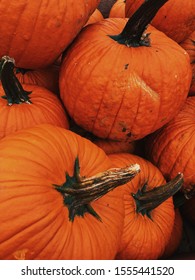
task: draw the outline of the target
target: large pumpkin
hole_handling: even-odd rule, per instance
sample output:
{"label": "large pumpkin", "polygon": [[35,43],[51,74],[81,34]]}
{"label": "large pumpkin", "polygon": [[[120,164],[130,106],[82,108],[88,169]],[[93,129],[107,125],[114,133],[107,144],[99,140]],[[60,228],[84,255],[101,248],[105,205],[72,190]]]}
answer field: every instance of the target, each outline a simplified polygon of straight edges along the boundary
{"label": "large pumpkin", "polygon": [[0,259],[109,259],[113,259],[117,251],[123,225],[124,211],[121,193],[115,187],[126,182],[135,176],[139,169],[138,164],[117,170],[102,150],[89,141],[68,130],[50,125],[41,125],[36,127],[17,132],[0,140],[0,252]]}
{"label": "large pumpkin", "polygon": [[67,114],[61,102],[57,96],[52,92],[42,87],[36,85],[24,84],[22,86],[14,74],[14,60],[6,56],[0,60],[1,83],[0,86],[0,114],[1,118],[0,125],[0,139],[5,136],[23,128],[31,127],[38,124],[47,123],[66,128],[70,127],[69,126],[69,122]]}
{"label": "large pumpkin", "polygon": [[81,0],[58,0],[60,1],[52,0],[9,0],[9,4],[7,1],[1,1],[0,6],[0,20],[1,24],[0,29],[0,57],[7,55],[15,58],[17,67],[27,68],[39,68],[47,66],[55,61],[55,60],[71,42],[76,36],[87,21],[89,17],[98,5],[101,0],[89,0],[85,1]]}
{"label": "large pumpkin", "polygon": [[161,171],[165,177],[169,180],[175,176],[178,172],[182,172],[184,175],[184,183],[183,190],[188,191],[195,191],[195,174],[194,170],[195,162],[195,156],[194,152],[195,146],[195,136],[194,132],[195,128],[195,96],[191,96],[193,97],[188,97],[183,107],[179,113],[166,125],[161,129],[148,137],[146,144],[146,150],[147,158],[157,166]]}
{"label": "large pumpkin", "polygon": [[141,172],[130,182],[120,188],[119,191],[123,192],[123,199],[125,212],[124,219],[124,226],[119,248],[117,255],[117,259],[157,259],[163,255],[165,248],[169,241],[172,231],[174,223],[175,214],[173,202],[171,196],[181,188],[182,182],[182,177],[179,175],[175,182],[169,182],[166,186],[164,177],[156,167],[146,160],[134,155],[128,154],[108,155],[114,165],[116,163],[116,167],[120,167],[137,162],[140,166]]}
{"label": "large pumpkin", "polygon": [[[155,27],[163,32],[168,36],[174,40],[179,43],[186,39],[195,29],[195,0],[185,0],[185,2],[182,0],[169,0],[161,9],[159,12],[154,18],[151,23]],[[125,9],[126,17],[131,17],[132,15],[145,0],[126,0],[126,4]],[[155,0],[158,1],[160,0]]]}
{"label": "large pumpkin", "polygon": [[88,131],[99,137],[114,140],[133,141],[141,138],[161,127],[169,121],[177,114],[187,97],[191,82],[192,72],[187,52],[176,43],[161,32],[151,26],[144,32],[147,25],[158,9],[167,0],[155,1],[145,1],[145,3],[130,20],[119,18],[110,18],[86,27],[79,35],[67,52],[61,67],[60,76],[60,94],[63,102],[70,115],[76,123]]}

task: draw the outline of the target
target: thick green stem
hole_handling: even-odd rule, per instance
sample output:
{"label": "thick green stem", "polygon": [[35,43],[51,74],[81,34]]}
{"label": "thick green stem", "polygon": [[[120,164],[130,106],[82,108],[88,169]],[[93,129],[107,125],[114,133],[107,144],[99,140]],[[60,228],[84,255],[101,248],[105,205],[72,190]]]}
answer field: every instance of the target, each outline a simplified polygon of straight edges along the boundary
{"label": "thick green stem", "polygon": [[181,188],[183,184],[183,174],[179,173],[175,178],[166,184],[162,186],[159,186],[147,191],[147,189],[146,191],[147,185],[146,185],[135,194],[131,194],[135,200],[136,204],[136,209],[137,213],[148,214],[146,215],[150,216],[150,211],[156,208],[157,207],[170,197],[177,193]]}
{"label": "thick green stem", "polygon": [[73,222],[75,215],[83,216],[85,212],[88,212],[100,220],[101,220],[98,214],[94,211],[90,205],[91,202],[96,200],[100,198],[107,193],[119,186],[125,184],[131,180],[140,172],[140,168],[138,164],[131,165],[124,168],[117,168],[108,170],[91,177],[87,178],[80,176],[78,157],[75,161],[74,172],[73,176],[66,175],[66,181],[62,186],[54,185],[56,190],[60,192],[63,196],[64,200],[64,204],[68,207],[69,211],[69,219]]}
{"label": "thick green stem", "polygon": [[3,88],[5,93],[5,97],[3,98],[6,98],[10,107],[13,104],[27,103],[30,104],[31,102],[29,97],[28,95],[32,92],[25,91],[20,83],[14,73],[15,62],[14,59],[7,56],[5,56],[1,58],[0,63],[0,77]]}
{"label": "thick green stem", "polygon": [[133,15],[129,19],[122,32],[118,35],[110,35],[111,38],[115,40],[119,43],[128,46],[136,47],[141,46],[150,46],[150,43],[149,34],[144,34],[144,32],[149,24],[155,16],[160,8],[169,0],[145,0],[144,2]]}

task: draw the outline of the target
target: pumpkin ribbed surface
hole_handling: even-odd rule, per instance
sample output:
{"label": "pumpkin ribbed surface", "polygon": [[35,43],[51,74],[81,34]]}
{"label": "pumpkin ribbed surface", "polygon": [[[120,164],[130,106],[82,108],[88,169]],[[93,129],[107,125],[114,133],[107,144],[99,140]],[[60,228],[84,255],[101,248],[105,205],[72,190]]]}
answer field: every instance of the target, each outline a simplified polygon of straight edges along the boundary
{"label": "pumpkin ribbed surface", "polygon": [[9,0],[9,4],[6,0],[0,2],[0,20],[1,24],[0,29],[0,42],[2,42],[0,48],[0,57],[4,55],[8,55],[15,58],[17,67],[30,68],[34,69],[44,67],[54,62],[55,60],[76,36],[87,21],[89,17],[98,5],[100,1],[98,0],[89,0],[85,1],[81,0],[57,0],[38,0],[34,1],[30,0]]}
{"label": "pumpkin ribbed surface", "polygon": [[75,158],[78,156],[80,164],[80,171],[82,176],[90,176],[113,167],[110,161],[103,151],[89,141],[67,130],[49,125],[43,125],[37,127],[16,133],[3,139],[0,143],[0,221],[1,225],[0,232],[0,259],[13,259],[24,253],[23,258],[26,259],[109,259],[114,258],[118,245],[123,223],[123,207],[120,194],[117,189],[90,204],[101,217],[102,221],[98,220],[90,214],[86,213],[82,216],[75,216],[74,221],[70,221],[68,215],[68,208],[64,205],[62,195],[54,189],[53,183],[59,185],[65,182],[65,173],[67,172],[72,177]]}
{"label": "pumpkin ribbed surface", "polygon": [[188,53],[175,42],[151,26],[147,28],[147,33],[150,33],[151,43],[151,47],[128,47],[117,42],[111,39],[108,35],[112,35],[119,34],[124,27],[128,19],[113,19],[109,18],[89,26],[81,32],[72,46],[66,55],[61,67],[60,78],[60,94],[63,102],[68,112],[77,124],[99,137],[117,140],[124,140],[131,141],[142,138],[148,134],[158,129],[171,120],[180,109],[186,99],[189,89],[191,81],[191,68]]}
{"label": "pumpkin ribbed surface", "polygon": [[167,199],[166,201],[150,212],[150,217],[137,213],[136,204],[134,199],[131,193],[137,193],[138,189],[141,189],[147,182],[148,190],[164,184],[165,180],[160,171],[153,165],[149,162],[137,156],[129,154],[120,154],[120,157],[114,154],[108,156],[117,167],[135,162],[139,164],[141,171],[132,181],[121,187],[121,192],[123,192],[123,197],[125,213],[123,232],[119,249],[117,256],[117,259],[157,259],[162,255],[167,244],[170,238],[174,222],[174,216],[175,216],[173,203],[171,198]]}

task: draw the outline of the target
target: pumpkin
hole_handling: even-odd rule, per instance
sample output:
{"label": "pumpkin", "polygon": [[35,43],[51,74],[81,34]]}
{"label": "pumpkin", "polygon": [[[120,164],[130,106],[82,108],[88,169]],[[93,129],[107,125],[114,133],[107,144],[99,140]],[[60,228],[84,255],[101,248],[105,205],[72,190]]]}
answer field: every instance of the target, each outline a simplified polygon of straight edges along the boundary
{"label": "pumpkin", "polygon": [[41,69],[32,70],[28,69],[16,68],[16,75],[20,83],[25,84],[32,84],[40,86],[45,88],[54,93],[59,94],[59,72],[60,66],[55,64],[53,64],[45,68]]}
{"label": "pumpkin", "polygon": [[113,259],[116,253],[121,234],[124,213],[122,197],[116,186],[124,184],[133,178],[140,170],[139,165],[135,164],[119,169],[113,168],[112,163],[103,151],[88,140],[66,129],[46,124],[43,124],[35,127],[19,131],[0,140],[0,146],[0,234],[0,259],[69,259]]}
{"label": "pumpkin", "polygon": [[111,18],[115,17],[113,18],[115,18],[119,17],[120,19],[120,17],[123,18],[125,17],[125,8],[126,0],[117,0],[113,5],[110,11],[109,16]]}
{"label": "pumpkin", "polygon": [[102,14],[104,18],[108,18],[109,16],[109,14],[110,10],[116,1],[117,0],[101,0],[99,4],[98,8]]}
{"label": "pumpkin", "polygon": [[187,52],[188,53],[190,57],[190,61],[192,68],[192,80],[189,95],[195,95],[195,30],[187,39],[180,44]]}
{"label": "pumpkin", "polygon": [[[158,14],[154,18],[151,23],[155,27],[159,30],[163,32],[168,36],[174,40],[179,43],[186,39],[195,29],[195,0],[185,0],[185,8],[183,0],[169,0],[160,10]],[[125,13],[127,18],[132,16],[132,15],[145,0],[126,0]],[[160,0],[155,0],[158,1]]]}
{"label": "pumpkin", "polygon": [[0,42],[4,42],[0,46],[0,57],[7,55],[15,58],[17,68],[36,69],[45,67],[53,63],[57,58],[76,36],[85,24],[90,16],[98,5],[101,0],[90,0],[86,1],[80,0],[59,0],[56,5],[56,0],[38,0],[34,1],[28,0],[10,0],[9,3],[5,1],[1,1],[0,8],[0,20],[1,24],[0,31]]}
{"label": "pumpkin", "polygon": [[139,259],[156,259],[162,256],[166,246],[168,243],[172,232],[175,215],[173,201],[171,196],[181,188],[182,181],[182,174],[178,175],[174,180],[166,184],[165,180],[160,171],[154,165],[142,158],[131,154],[122,154],[108,155],[114,165],[115,163],[117,167],[123,166],[137,162],[139,164],[141,171],[133,180],[119,189],[123,194],[124,207],[125,211],[123,231],[116,259],[132,259],[134,260]]}
{"label": "pumpkin", "polygon": [[70,130],[78,134],[79,135],[88,139],[91,141],[103,150],[107,154],[119,153],[123,152],[127,152],[132,153],[137,152],[140,146],[139,143],[135,142],[124,142],[108,140],[102,139],[97,137],[83,129],[77,125],[75,123],[71,118],[70,120]]}
{"label": "pumpkin", "polygon": [[18,130],[29,127],[39,124],[44,123],[48,123],[62,127],[67,128],[69,127],[69,123],[67,115],[61,102],[57,96],[53,93],[42,87],[34,85],[30,85],[24,84],[23,88],[14,74],[14,59],[4,56],[0,61],[1,82],[0,89],[0,113],[1,117],[0,128],[0,139],[5,136]]}
{"label": "pumpkin", "polygon": [[154,164],[159,168],[167,180],[173,179],[178,172],[182,172],[184,175],[184,184],[182,190],[186,192],[191,192],[195,191],[195,175],[194,171],[195,161],[195,156],[194,152],[195,146],[195,137],[194,133],[195,125],[195,98],[193,95],[192,97],[188,97],[184,105],[178,114],[166,125],[163,128],[149,136],[146,142],[146,157]]}
{"label": "pumpkin", "polygon": [[97,8],[90,17],[85,26],[99,21],[104,19],[102,14],[101,13]]}
{"label": "pumpkin", "polygon": [[175,216],[174,223],[171,235],[169,241],[165,247],[165,250],[161,258],[163,259],[167,259],[171,257],[176,252],[179,247],[180,244],[182,240],[183,228],[183,219],[178,208],[176,208],[175,211]]}
{"label": "pumpkin", "polygon": [[192,73],[189,57],[185,50],[176,43],[161,32],[150,26],[144,31],[151,18],[158,9],[166,0],[157,1],[151,0],[146,2],[132,18],[128,19],[118,18],[113,18],[105,19],[100,22],[88,26],[81,31],[77,38],[66,53],[61,66],[59,81],[61,98],[71,118],[80,126],[86,130],[101,138],[106,139],[131,142],[142,138],[158,129],[167,123],[178,113],[186,99],[190,86]]}

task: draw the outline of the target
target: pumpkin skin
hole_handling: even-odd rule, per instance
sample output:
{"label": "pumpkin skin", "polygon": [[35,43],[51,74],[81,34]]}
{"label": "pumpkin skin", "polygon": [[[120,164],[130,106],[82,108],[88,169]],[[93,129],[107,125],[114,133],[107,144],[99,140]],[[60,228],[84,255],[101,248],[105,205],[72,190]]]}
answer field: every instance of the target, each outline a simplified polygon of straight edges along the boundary
{"label": "pumpkin skin", "polygon": [[10,0],[8,5],[4,0],[0,5],[0,19],[1,23],[0,32],[0,41],[4,43],[0,47],[0,56],[7,55],[15,58],[17,67],[29,69],[36,69],[45,67],[53,63],[55,60],[73,40],[85,24],[90,16],[98,5],[100,1],[98,0],[90,0],[86,1],[80,0],[60,0],[56,6],[56,0],[38,0],[34,1],[26,0]]}
{"label": "pumpkin skin", "polygon": [[42,87],[34,85],[28,85],[24,84],[23,87],[26,91],[33,91],[29,96],[32,104],[25,103],[19,104],[14,104],[8,107],[6,99],[2,98],[5,94],[3,89],[0,84],[0,113],[1,117],[0,128],[0,139],[14,132],[25,128],[32,127],[36,125],[45,123],[54,125],[69,129],[69,123],[67,114],[63,107],[61,102],[57,96],[53,93]]}
{"label": "pumpkin skin", "polygon": [[73,221],[69,220],[69,212],[67,207],[63,201],[63,196],[55,189],[53,184],[60,185],[65,182],[65,173],[67,172],[72,177],[75,158],[79,157],[80,175],[88,177],[113,167],[112,163],[103,151],[91,142],[68,130],[50,125],[39,125],[39,126],[17,132],[5,138],[0,141],[0,155],[1,159],[0,168],[0,221],[1,225],[0,232],[0,259],[67,259],[111,259],[115,256],[120,238],[123,224],[124,210],[122,200],[121,192],[116,189],[95,201],[90,204],[101,218],[102,222],[98,220],[90,214],[85,212],[83,216],[76,215]]}
{"label": "pumpkin skin", "polygon": [[67,52],[61,67],[59,83],[60,85],[60,96],[69,114],[77,124],[100,138],[123,141],[132,141],[140,139],[153,132],[164,125],[173,118],[180,109],[184,102],[188,94],[192,76],[190,63],[188,54],[175,42],[162,33],[151,26],[148,27],[147,33],[151,33],[151,47],[147,47],[143,46],[134,48],[119,44],[108,36],[110,34],[119,34],[127,22],[127,19],[117,18],[109,18],[89,26],[82,30],[72,45]]}
{"label": "pumpkin skin", "polygon": [[[158,13],[152,21],[151,24],[159,30],[163,32],[175,41],[179,43],[186,39],[195,29],[195,1],[191,0],[185,0],[185,9],[183,0],[169,0],[159,11]],[[132,15],[145,0],[126,0],[125,13],[126,17],[131,17]]]}
{"label": "pumpkin skin", "polygon": [[23,69],[19,71],[16,75],[21,84],[30,84],[37,85],[43,87],[56,94],[59,95],[59,75],[60,65],[52,64],[46,68],[33,70],[27,70]]}
{"label": "pumpkin skin", "polygon": [[125,4],[126,0],[117,0],[112,7],[110,11],[109,16],[111,18],[116,18],[118,17],[125,18]]}
{"label": "pumpkin skin", "polygon": [[136,206],[135,201],[131,194],[137,192],[139,188],[140,190],[147,181],[148,189],[151,189],[164,184],[165,180],[160,171],[153,165],[151,163],[140,157],[125,153],[127,154],[109,155],[109,157],[113,163],[118,167],[135,162],[140,165],[141,172],[130,182],[120,188],[121,192],[123,192],[123,197],[125,213],[123,231],[119,248],[116,258],[125,260],[130,259],[136,260],[139,259],[157,259],[162,255],[167,244],[170,238],[174,222],[175,213],[172,198],[170,198],[156,208],[151,211],[151,219],[147,215],[143,215],[140,213],[136,213]]}
{"label": "pumpkin skin", "polygon": [[185,41],[180,44],[187,52],[188,53],[190,57],[190,61],[192,68],[192,80],[190,89],[189,94],[190,95],[195,95],[195,30]]}
{"label": "pumpkin skin", "polygon": [[172,231],[171,236],[168,243],[165,248],[165,250],[162,256],[162,259],[167,259],[173,256],[173,255],[179,247],[180,244],[182,240],[183,228],[183,219],[180,213],[180,211],[179,209],[175,209],[175,216],[174,223]]}
{"label": "pumpkin skin", "polygon": [[86,25],[94,23],[104,19],[103,15],[101,13],[97,8],[90,17],[87,23],[86,24]]}
{"label": "pumpkin skin", "polygon": [[183,190],[188,191],[195,188],[195,176],[194,172],[195,160],[194,150],[195,146],[195,138],[194,134],[195,124],[195,98],[194,96],[188,97],[184,105],[178,114],[166,125],[161,129],[150,136],[148,138],[146,142],[146,156],[151,162],[157,166],[168,180],[174,177],[178,172],[182,172],[184,175],[184,181]]}

